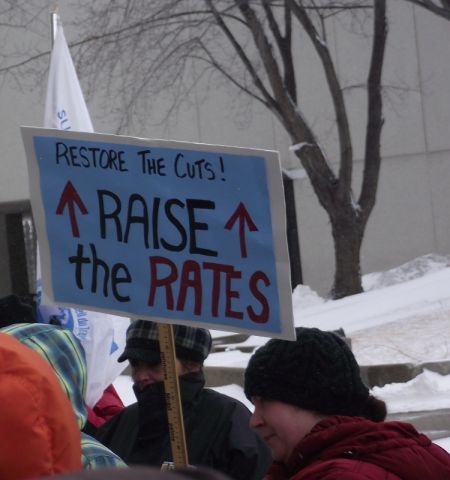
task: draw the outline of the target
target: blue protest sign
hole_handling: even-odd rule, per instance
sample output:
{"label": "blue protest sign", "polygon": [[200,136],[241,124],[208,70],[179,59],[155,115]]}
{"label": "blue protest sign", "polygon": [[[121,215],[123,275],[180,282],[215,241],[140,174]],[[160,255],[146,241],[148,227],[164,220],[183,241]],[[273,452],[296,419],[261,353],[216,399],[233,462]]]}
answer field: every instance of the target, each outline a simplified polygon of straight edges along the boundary
{"label": "blue protest sign", "polygon": [[23,127],[22,131],[29,165],[31,201],[41,249],[43,292],[54,303],[171,323],[186,324],[284,338],[293,338],[292,305],[285,228],[284,202],[279,161],[276,152],[228,147],[42,129]]}

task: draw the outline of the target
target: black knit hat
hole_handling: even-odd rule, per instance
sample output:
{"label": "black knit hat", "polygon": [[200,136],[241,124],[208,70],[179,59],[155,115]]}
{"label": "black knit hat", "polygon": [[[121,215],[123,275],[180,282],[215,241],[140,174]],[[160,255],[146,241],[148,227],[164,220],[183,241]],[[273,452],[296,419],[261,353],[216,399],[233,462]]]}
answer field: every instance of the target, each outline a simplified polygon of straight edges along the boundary
{"label": "black knit hat", "polygon": [[277,400],[320,413],[332,415],[336,414],[354,416],[358,415],[369,395],[369,390],[360,377],[359,367],[352,352],[343,339],[334,333],[322,331],[315,328],[300,328],[296,329],[297,341],[289,341],[273,339],[257,350],[251,358],[245,372],[245,394],[250,399],[254,396],[269,400]]}
{"label": "black knit hat", "polygon": [[[140,360],[152,364],[157,364],[161,362],[160,353],[158,324],[154,322],[145,320],[136,320],[131,323],[127,330],[126,339],[126,346],[124,351],[117,361],[122,362],[128,359]],[[173,325],[174,340],[177,359],[193,361],[203,364],[211,349],[212,343],[210,332],[206,329],[177,325]]]}

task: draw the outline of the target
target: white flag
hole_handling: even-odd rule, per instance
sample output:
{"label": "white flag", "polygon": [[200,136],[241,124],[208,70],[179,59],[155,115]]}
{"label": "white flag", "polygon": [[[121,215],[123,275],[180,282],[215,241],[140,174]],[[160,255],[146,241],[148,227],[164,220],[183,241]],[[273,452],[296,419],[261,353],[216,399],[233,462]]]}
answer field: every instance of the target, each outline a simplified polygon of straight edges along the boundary
{"label": "white flag", "polygon": [[[105,388],[113,382],[123,370],[126,365],[117,362],[118,356],[124,351],[126,330],[129,324],[129,319],[112,315],[90,312],[80,309],[52,307],[41,305],[42,289],[39,249],[37,255],[37,271],[38,321],[45,323],[58,323],[72,330],[82,343],[86,354],[88,381],[86,396],[86,403],[92,408],[101,396]],[[93,127],[76,73],[62,27],[58,19],[57,31],[51,55],[44,121],[44,127],[66,130],[93,132]]]}
{"label": "white flag", "polygon": [[44,127],[51,128],[88,132],[94,132],[90,117],[75,70],[68,46],[63,31],[62,25],[58,24],[56,35],[51,55],[44,118]]}

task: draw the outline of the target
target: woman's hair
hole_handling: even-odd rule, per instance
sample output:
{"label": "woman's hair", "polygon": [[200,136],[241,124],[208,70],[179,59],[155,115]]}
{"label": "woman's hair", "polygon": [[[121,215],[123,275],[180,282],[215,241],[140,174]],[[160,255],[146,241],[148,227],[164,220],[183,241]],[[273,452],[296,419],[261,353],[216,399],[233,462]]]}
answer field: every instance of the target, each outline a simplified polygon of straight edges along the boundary
{"label": "woman's hair", "polygon": [[385,420],[387,413],[387,409],[386,405],[384,401],[373,396],[374,395],[369,395],[362,408],[359,414],[361,416],[375,422],[381,422]]}

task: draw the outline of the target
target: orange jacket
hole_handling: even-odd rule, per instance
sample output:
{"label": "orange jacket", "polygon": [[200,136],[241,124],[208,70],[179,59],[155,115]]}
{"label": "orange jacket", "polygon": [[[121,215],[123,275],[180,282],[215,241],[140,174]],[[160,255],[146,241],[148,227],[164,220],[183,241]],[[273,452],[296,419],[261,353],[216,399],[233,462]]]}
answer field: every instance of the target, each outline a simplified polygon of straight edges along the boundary
{"label": "orange jacket", "polygon": [[81,469],[80,433],[73,409],[52,368],[41,356],[11,336],[0,332],[0,478],[11,480],[28,480],[51,474],[71,472]]}

